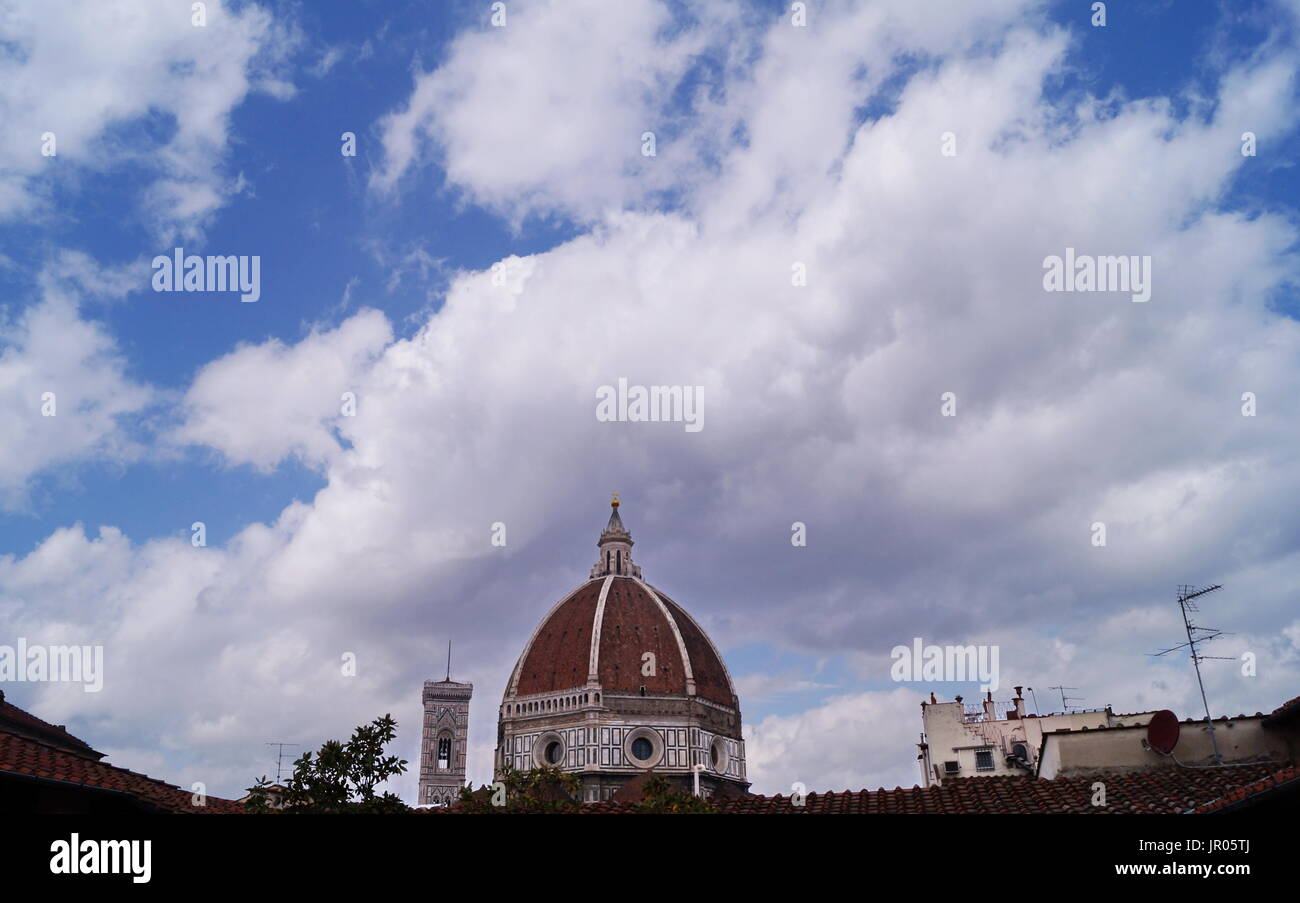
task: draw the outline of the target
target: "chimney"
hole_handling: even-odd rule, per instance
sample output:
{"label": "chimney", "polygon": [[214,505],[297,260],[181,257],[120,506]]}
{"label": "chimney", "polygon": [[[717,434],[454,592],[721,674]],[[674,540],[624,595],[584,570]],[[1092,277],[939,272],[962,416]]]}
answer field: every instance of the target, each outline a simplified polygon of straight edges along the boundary
{"label": "chimney", "polygon": [[1015,689],[1015,696],[1013,700],[1015,706],[1016,718],[1025,718],[1025,712],[1024,701],[1022,697],[1022,687],[1018,685]]}
{"label": "chimney", "polygon": [[992,721],[996,719],[995,710],[995,704],[993,700],[991,691],[987,691],[986,699],[983,703],[983,708],[986,719]]}

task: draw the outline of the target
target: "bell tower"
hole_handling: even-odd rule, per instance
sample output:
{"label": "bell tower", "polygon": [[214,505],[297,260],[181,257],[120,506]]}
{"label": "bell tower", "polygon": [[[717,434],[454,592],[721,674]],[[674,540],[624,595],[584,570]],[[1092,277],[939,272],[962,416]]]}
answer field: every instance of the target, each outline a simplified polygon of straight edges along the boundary
{"label": "bell tower", "polygon": [[446,677],[443,681],[426,681],[423,686],[422,698],[424,710],[421,750],[418,805],[446,806],[456,802],[466,782],[466,763],[470,700],[473,692],[473,684],[452,681],[450,677],[450,643]]}

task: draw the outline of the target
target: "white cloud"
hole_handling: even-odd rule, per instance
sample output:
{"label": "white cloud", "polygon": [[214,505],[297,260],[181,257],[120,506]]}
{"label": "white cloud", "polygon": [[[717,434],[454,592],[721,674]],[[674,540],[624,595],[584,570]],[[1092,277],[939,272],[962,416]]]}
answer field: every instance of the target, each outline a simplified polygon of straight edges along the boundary
{"label": "white cloud", "polygon": [[[385,160],[372,177],[372,186],[386,191],[433,150],[439,155],[449,182],[465,189],[472,201],[515,217],[558,210],[585,219],[644,200],[649,194],[680,184],[687,171],[698,164],[697,127],[682,136],[683,117],[672,109],[671,97],[702,52],[715,52],[741,17],[734,4],[715,4],[693,11],[694,27],[677,29],[670,9],[655,0],[631,0],[613,8],[596,0],[560,3],[539,1],[510,4],[508,26],[465,31],[455,39],[443,64],[433,71],[419,74],[406,105],[380,123]],[[642,156],[643,133],[655,132],[658,156]],[[696,97],[689,105],[709,106],[707,97]]]}
{"label": "white cloud", "polygon": [[837,696],[794,716],[769,716],[748,729],[746,743],[748,775],[756,793],[791,795],[794,783],[803,783],[805,792],[873,789],[877,787],[914,786],[920,777],[915,758],[920,731],[918,693],[901,688],[888,691]]}
{"label": "white cloud", "polygon": [[362,374],[392,337],[388,321],[377,311],[363,311],[333,330],[315,331],[291,348],[275,341],[260,345],[245,345],[206,365],[196,377],[182,404],[183,423],[170,435],[178,443],[207,445],[221,452],[229,462],[267,470],[294,454],[310,466],[320,466],[338,453],[340,446],[334,432],[349,409],[367,404],[356,397]]}
{"label": "white cloud", "polygon": [[74,281],[84,279],[106,293],[121,274],[111,270],[101,280],[93,277],[85,259],[72,255],[45,275],[42,301],[9,320],[0,320],[0,419],[6,426],[0,433],[0,509],[26,507],[34,477],[70,463],[88,460],[122,462],[135,458],[141,451],[123,429],[123,417],[142,411],[152,401],[154,392],[126,376],[126,365],[114,341],[100,324],[81,317],[75,295],[65,290],[60,274]]}
{"label": "white cloud", "polygon": [[733,680],[737,694],[745,701],[767,700],[783,695],[828,689],[832,689],[833,685],[807,679],[801,672],[792,670],[779,673],[753,673],[740,675],[733,673]]}
{"label": "white cloud", "polygon": [[[278,74],[278,67],[297,39],[291,29],[277,23],[264,8],[249,3],[231,7],[218,0],[207,2],[207,27],[192,26],[190,4],[157,0],[72,0],[60,3],[24,2],[6,4],[0,15],[0,141],[0,218],[55,216],[47,203],[57,180],[75,183],[80,170],[104,171],[125,163],[147,166],[154,178],[144,201],[160,232],[193,234],[233,189],[234,181],[220,170],[229,140],[229,114],[250,92],[261,91],[283,99],[293,90]],[[167,123],[154,131],[168,136],[155,147],[123,130],[153,117],[161,117]],[[43,134],[55,135],[57,156],[42,156]]]}
{"label": "white cloud", "polygon": [[[443,307],[413,336],[392,341],[383,317],[369,311],[293,345],[246,346],[204,368],[189,391],[180,438],[265,470],[293,454],[323,469],[326,488],[218,550],[63,531],[25,559],[0,560],[0,591],[34,634],[44,630],[44,604],[77,588],[123,666],[98,701],[61,698],[60,713],[113,712],[105,729],[120,747],[140,722],[166,748],[204,748],[213,792],[247,786],[250,746],[268,739],[321,741],[391,708],[412,751],[420,680],[436,672],[448,634],[476,691],[472,749],[490,747],[496,694],[536,619],[585,573],[606,491],[620,489],[645,575],[687,606],[726,648],[757,641],[877,659],[919,633],[945,643],[978,635],[1006,645],[1002,667],[1034,675],[1070,666],[1120,708],[1187,700],[1185,668],[1151,683],[1145,656],[1164,622],[1146,613],[1175,583],[1209,577],[1236,588],[1222,611],[1245,636],[1263,637],[1294,620],[1294,418],[1300,329],[1268,306],[1269,291],[1295,272],[1295,227],[1280,215],[1242,216],[1213,207],[1238,170],[1240,120],[1292,129],[1294,54],[1281,51],[1229,73],[1209,115],[1180,122],[1165,103],[1045,102],[1041,85],[1066,62],[1070,40],[1013,5],[958,4],[953,22],[907,3],[823,11],[816,42],[778,22],[753,40],[764,51],[706,118],[744,121],[748,135],[670,211],[599,213],[647,195],[587,142],[607,140],[602,116],[634,85],[671,84],[682,63],[652,35],[660,14],[637,6],[619,58],[598,47],[574,59],[584,90],[562,79],[536,90],[518,73],[495,74],[491,39],[534,61],[584,52],[558,4],[494,32],[462,38],[445,66],[420,79],[410,111],[386,123],[389,183],[417,161],[425,125],[444,146],[449,178],[479,202],[509,213],[555,210],[599,219],[590,231],[545,253],[508,260],[504,285],[482,271],[454,276]],[[753,723],[748,756],[761,790],[804,779],[810,790],[914,782],[919,693],[907,689],[839,696],[803,713]],[[1043,293],[1041,260],[1068,247],[1153,256],[1156,291],[1146,305],[1115,296]],[[707,429],[695,435],[670,424],[596,422],[595,389],[623,376],[633,383],[705,386]],[[895,52],[945,55],[906,84],[894,114],[858,125],[855,112],[887,79]],[[1268,683],[1224,685],[1223,700],[1275,699],[1298,672],[1292,646],[1250,640],[1270,652]],[[573,110],[577,157],[548,141]],[[619,135],[643,114],[636,93],[612,123]],[[356,387],[357,417],[336,418],[339,392]],[[480,133],[470,111],[523,128]],[[364,665],[355,681],[337,675],[345,650]],[[790,547],[791,521],[809,524],[807,549]],[[1089,544],[1094,519],[1112,525],[1105,549]],[[958,417],[939,416],[943,391],[958,393]],[[1259,417],[1241,417],[1239,395],[1259,396]],[[508,524],[507,549],[490,546],[492,522]],[[939,154],[941,133],[958,133],[958,157]],[[808,286],[790,285],[794,261],[808,265]],[[532,134],[542,159],[514,159]]]}

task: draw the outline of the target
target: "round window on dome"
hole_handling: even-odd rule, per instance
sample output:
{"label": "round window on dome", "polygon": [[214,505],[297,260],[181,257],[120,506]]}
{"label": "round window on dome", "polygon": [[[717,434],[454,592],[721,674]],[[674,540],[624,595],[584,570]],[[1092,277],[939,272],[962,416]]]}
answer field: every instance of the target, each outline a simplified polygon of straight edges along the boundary
{"label": "round window on dome", "polygon": [[715,737],[710,745],[709,753],[711,766],[715,772],[723,773],[727,771],[730,763],[730,759],[728,753],[724,740],[720,737]]}
{"label": "round window on dome", "polygon": [[657,730],[642,727],[629,732],[624,740],[624,751],[627,764],[640,768],[651,768],[659,764],[664,756],[664,740]]}
{"label": "round window on dome", "polygon": [[532,747],[532,759],[536,767],[563,767],[567,753],[567,745],[564,738],[559,732],[549,731],[537,738]]}

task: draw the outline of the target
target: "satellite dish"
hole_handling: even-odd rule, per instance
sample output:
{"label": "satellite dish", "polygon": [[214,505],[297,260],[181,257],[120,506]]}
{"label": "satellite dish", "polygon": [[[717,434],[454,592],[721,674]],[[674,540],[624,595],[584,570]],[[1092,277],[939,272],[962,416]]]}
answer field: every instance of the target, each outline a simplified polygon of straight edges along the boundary
{"label": "satellite dish", "polygon": [[1147,740],[1150,747],[1155,751],[1163,755],[1169,755],[1177,744],[1180,736],[1180,724],[1176,715],[1171,710],[1162,710],[1155,713],[1148,725]]}

